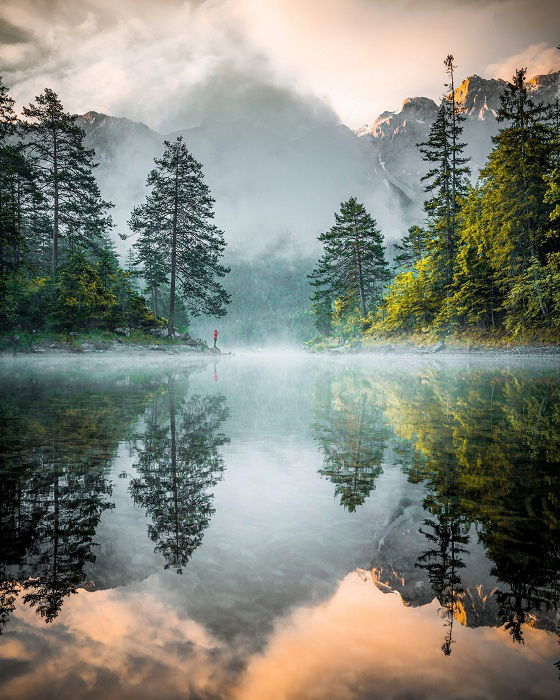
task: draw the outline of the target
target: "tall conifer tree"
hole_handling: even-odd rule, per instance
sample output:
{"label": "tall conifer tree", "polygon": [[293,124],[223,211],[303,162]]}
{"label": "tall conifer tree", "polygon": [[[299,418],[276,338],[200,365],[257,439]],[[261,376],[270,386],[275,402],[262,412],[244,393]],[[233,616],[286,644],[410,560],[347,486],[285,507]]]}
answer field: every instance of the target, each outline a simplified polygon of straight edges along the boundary
{"label": "tall conifer tree", "polygon": [[518,293],[511,294],[521,284],[527,289],[527,283],[532,279],[532,295],[538,298],[542,317],[547,317],[548,310],[536,267],[546,263],[548,253],[560,251],[558,236],[549,236],[551,207],[545,198],[547,185],[545,176],[552,171],[554,148],[553,131],[548,120],[548,108],[532,100],[527,87],[525,69],[518,69],[502,95],[498,119],[504,126],[494,139],[495,146],[481,174],[483,193],[483,208],[492,214],[479,234],[486,236],[490,244],[492,266],[495,271],[506,311],[517,313],[512,306],[519,306],[521,298]]}
{"label": "tall conifer tree", "polygon": [[52,244],[51,257],[52,271],[56,272],[59,263],[61,240],[65,241],[70,249],[95,247],[112,225],[108,211],[112,204],[102,201],[93,173],[95,165],[93,161],[94,151],[85,148],[83,142],[86,133],[76,124],[76,116],[64,112],[62,104],[56,93],[48,88],[22,111],[27,120],[27,137],[26,142],[28,154],[38,174],[39,187],[47,202],[52,225]]}
{"label": "tall conifer tree", "polygon": [[150,292],[153,316],[156,323],[158,315],[158,289],[167,282],[166,265],[164,252],[159,245],[159,227],[155,224],[158,220],[157,212],[153,210],[154,198],[148,197],[145,203],[134,208],[128,224],[133,234],[138,234],[133,250],[134,256],[132,265],[141,269],[142,276]]}
{"label": "tall conifer tree", "polygon": [[428,218],[430,239],[429,247],[438,268],[437,273],[443,292],[447,295],[451,293],[458,239],[457,230],[457,218],[461,197],[465,194],[469,169],[466,164],[469,160],[463,155],[465,146],[460,140],[463,129],[462,124],[465,118],[460,112],[455,100],[454,73],[455,66],[453,55],[448,55],[444,62],[450,80],[446,85],[447,92],[432,126],[427,141],[418,145],[422,158],[430,165],[430,169],[422,179],[425,183],[425,191],[429,196],[425,203],[425,210]]}
{"label": "tall conifer tree", "polygon": [[[17,142],[17,119],[14,109],[14,102],[0,76],[0,277],[19,268],[24,261],[25,252],[40,228],[39,224],[41,217],[41,197],[36,185],[34,172],[24,155],[22,144]],[[35,250],[35,261],[37,261],[37,250]]]}
{"label": "tall conifer tree", "polygon": [[[229,269],[220,263],[226,246],[223,233],[213,223],[214,213],[213,209],[214,201],[203,179],[202,166],[189,152],[182,138],[178,137],[173,143],[164,141],[165,150],[161,158],[155,158],[155,167],[148,176],[147,183],[151,190],[144,203],[131,217],[131,226],[142,231],[142,237],[136,247],[141,256],[143,265],[152,267],[159,281],[160,255],[165,262],[165,275],[170,287],[168,330],[169,336],[174,333],[176,295],[179,294],[189,312],[196,316],[203,313],[213,316],[223,316],[226,312],[225,307],[229,302],[229,295],[217,280],[228,273]],[[154,241],[155,246],[146,246],[140,254],[142,245],[147,243],[148,238]]]}
{"label": "tall conifer tree", "polygon": [[403,267],[410,267],[420,260],[426,253],[427,235],[425,230],[419,226],[415,225],[409,228],[407,235],[403,237],[400,243],[396,243],[394,246],[396,252],[395,261],[395,265],[397,269]]}
{"label": "tall conifer tree", "polygon": [[320,234],[319,239],[324,245],[324,253],[310,277],[311,283],[315,288],[314,303],[318,304],[322,299],[332,301],[338,298],[355,300],[364,319],[370,311],[374,310],[380,301],[384,285],[388,277],[388,267],[385,257],[383,239],[376,222],[354,196],[342,204],[339,213],[335,213],[335,225],[327,232]]}

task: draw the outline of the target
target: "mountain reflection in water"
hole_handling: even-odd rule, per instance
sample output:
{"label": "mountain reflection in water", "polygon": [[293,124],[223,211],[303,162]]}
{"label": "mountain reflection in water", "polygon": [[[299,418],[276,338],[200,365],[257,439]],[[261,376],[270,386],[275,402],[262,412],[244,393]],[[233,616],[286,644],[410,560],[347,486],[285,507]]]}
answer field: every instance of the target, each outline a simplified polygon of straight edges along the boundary
{"label": "mountain reflection in water", "polygon": [[0,695],[8,697],[366,698],[371,697],[556,697],[559,690],[558,610],[560,554],[560,374],[556,367],[527,361],[504,368],[494,363],[417,359],[394,368],[385,358],[360,360],[261,355],[227,359],[217,378],[214,365],[178,364],[171,358],[132,367],[112,365],[109,358],[61,363],[47,359],[3,361],[0,418]]}

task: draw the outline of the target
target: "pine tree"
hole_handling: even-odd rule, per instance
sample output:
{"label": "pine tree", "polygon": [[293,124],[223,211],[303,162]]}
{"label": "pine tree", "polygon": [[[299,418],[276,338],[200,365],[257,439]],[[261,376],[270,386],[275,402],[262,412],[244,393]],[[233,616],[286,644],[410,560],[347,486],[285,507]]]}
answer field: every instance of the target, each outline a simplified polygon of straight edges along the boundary
{"label": "pine tree", "polygon": [[313,299],[315,304],[339,298],[354,300],[359,307],[362,319],[375,309],[380,301],[384,285],[388,278],[388,267],[385,259],[383,239],[375,221],[354,196],[341,205],[340,213],[335,213],[335,225],[327,232],[320,234],[319,239],[323,244],[324,253],[310,277],[311,283],[316,289]]}
{"label": "pine tree", "polygon": [[9,94],[8,87],[4,84],[2,76],[0,76],[0,142],[4,145],[7,138],[15,133],[17,122],[17,117],[14,110],[15,101]]}
{"label": "pine tree", "polygon": [[52,225],[52,240],[51,259],[52,271],[56,272],[59,263],[61,240],[65,240],[70,249],[95,247],[112,225],[108,210],[113,205],[102,200],[93,173],[95,165],[93,161],[94,151],[86,149],[83,144],[85,133],[76,123],[76,116],[66,113],[56,93],[47,88],[42,94],[36,97],[36,101],[23,110],[27,123],[27,152],[38,174],[39,187],[47,202]]}
{"label": "pine tree", "polygon": [[155,550],[163,555],[166,568],[174,568],[180,575],[196,549],[200,546],[214,510],[212,506],[213,495],[210,490],[221,480],[224,464],[220,449],[229,440],[219,429],[229,415],[224,396],[193,396],[178,406],[175,398],[173,377],[169,376],[168,385],[169,425],[160,425],[155,411],[147,428],[143,449],[139,450],[137,466],[139,477],[131,481],[130,491],[135,502],[145,508],[152,521],[147,532],[156,545]]}
{"label": "pine tree", "polygon": [[410,267],[420,260],[426,253],[427,236],[425,230],[419,226],[413,225],[408,230],[407,235],[403,237],[400,243],[395,243],[394,247],[397,252],[394,262],[397,269],[405,267]]}
{"label": "pine tree", "polygon": [[455,324],[459,327],[476,326],[484,328],[495,327],[503,314],[498,313],[502,301],[499,294],[496,273],[491,264],[492,242],[486,234],[488,222],[492,217],[492,211],[485,207],[483,191],[481,187],[472,187],[463,202],[459,216],[459,251],[457,255],[454,283],[454,292],[446,308],[441,310],[440,319],[447,324]]}
{"label": "pine tree", "polygon": [[[37,243],[37,235],[44,223],[41,219],[41,198],[35,180],[35,174],[25,157],[21,143],[17,143],[17,119],[14,110],[14,102],[0,76],[0,278],[4,279],[5,275],[18,269],[24,261],[25,254],[31,242]],[[35,250],[35,262],[37,262],[37,250]]]}
{"label": "pine tree", "polygon": [[379,404],[364,387],[360,377],[348,374],[334,381],[328,381],[326,386],[317,385],[314,412],[313,436],[323,454],[323,465],[318,473],[328,479],[335,486],[335,497],[339,498],[341,506],[353,513],[375,489],[378,479],[383,471],[383,458],[387,445],[389,434],[384,416]]}
{"label": "pine tree", "polygon": [[140,268],[142,276],[150,292],[153,317],[156,323],[158,316],[158,288],[166,283],[168,278],[164,251],[159,244],[159,232],[157,212],[153,210],[154,198],[148,197],[145,203],[134,208],[128,224],[131,231],[138,236],[133,246],[134,259],[132,265],[136,268]]}
{"label": "pine tree", "polygon": [[180,295],[190,313],[196,315],[203,313],[213,316],[223,316],[226,312],[225,307],[229,302],[229,295],[216,278],[223,278],[230,270],[219,263],[226,246],[223,233],[212,222],[214,201],[203,179],[202,166],[189,152],[182,138],[178,137],[174,143],[164,142],[165,150],[161,158],[154,159],[156,166],[148,176],[147,183],[151,190],[144,204],[135,211],[131,219],[131,227],[141,232],[141,243],[136,249],[145,268],[149,267],[150,285],[161,283],[161,259],[166,263],[165,275],[170,287],[168,332],[171,336],[174,331],[176,294]]}
{"label": "pine tree", "polygon": [[460,139],[463,130],[462,123],[466,117],[459,110],[455,102],[454,69],[453,56],[448,55],[444,62],[450,80],[446,85],[448,92],[441,105],[426,142],[417,145],[423,160],[430,164],[430,169],[422,179],[425,183],[425,191],[429,196],[424,205],[429,225],[429,247],[437,268],[437,273],[443,293],[448,296],[451,292],[458,241],[457,228],[457,217],[460,205],[460,198],[465,194],[469,169],[466,165],[469,159],[463,156],[465,145]]}
{"label": "pine tree", "polygon": [[[491,213],[480,232],[488,240],[492,266],[495,272],[506,312],[513,314],[523,313],[524,301],[517,295],[511,296],[512,289],[528,276],[531,280],[531,295],[538,299],[543,320],[548,316],[548,310],[536,266],[545,265],[548,254],[560,251],[560,238],[550,234],[551,203],[545,197],[547,185],[545,176],[552,171],[554,151],[553,132],[548,121],[548,108],[533,101],[529,94],[525,78],[525,69],[519,69],[502,94],[498,120],[505,125],[494,139],[495,146],[481,174],[484,210]],[[528,290],[529,278],[521,285]]]}

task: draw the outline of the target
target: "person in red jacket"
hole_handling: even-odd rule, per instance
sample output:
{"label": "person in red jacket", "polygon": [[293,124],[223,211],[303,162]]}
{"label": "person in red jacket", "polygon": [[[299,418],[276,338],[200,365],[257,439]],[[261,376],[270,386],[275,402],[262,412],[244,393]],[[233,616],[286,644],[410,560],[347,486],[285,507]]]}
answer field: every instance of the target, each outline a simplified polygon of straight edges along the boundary
{"label": "person in red jacket", "polygon": [[218,335],[218,331],[215,329],[213,333],[214,343],[214,348],[216,348],[217,344]]}

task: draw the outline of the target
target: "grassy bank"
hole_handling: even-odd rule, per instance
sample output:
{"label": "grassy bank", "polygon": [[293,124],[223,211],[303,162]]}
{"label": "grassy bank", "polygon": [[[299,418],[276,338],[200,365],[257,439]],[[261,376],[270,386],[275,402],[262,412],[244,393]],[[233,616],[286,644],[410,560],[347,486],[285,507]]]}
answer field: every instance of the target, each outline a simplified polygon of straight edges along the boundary
{"label": "grassy bank", "polygon": [[317,352],[326,351],[342,351],[353,352],[374,351],[427,352],[439,351],[458,352],[529,352],[533,350],[537,352],[560,352],[560,338],[557,331],[548,333],[534,333],[518,334],[514,337],[505,333],[480,331],[448,334],[435,333],[395,334],[375,334],[367,333],[360,337],[349,339],[317,336],[305,343],[306,349]]}
{"label": "grassy bank", "polygon": [[142,348],[151,349],[189,349],[193,351],[206,349],[204,347],[196,348],[191,346],[182,339],[176,338],[158,337],[137,329],[130,329],[128,335],[105,330],[70,332],[60,332],[40,331],[30,332],[22,330],[5,331],[0,334],[0,352],[32,353],[37,352],[58,351],[76,353],[92,351],[125,350],[130,350]]}

